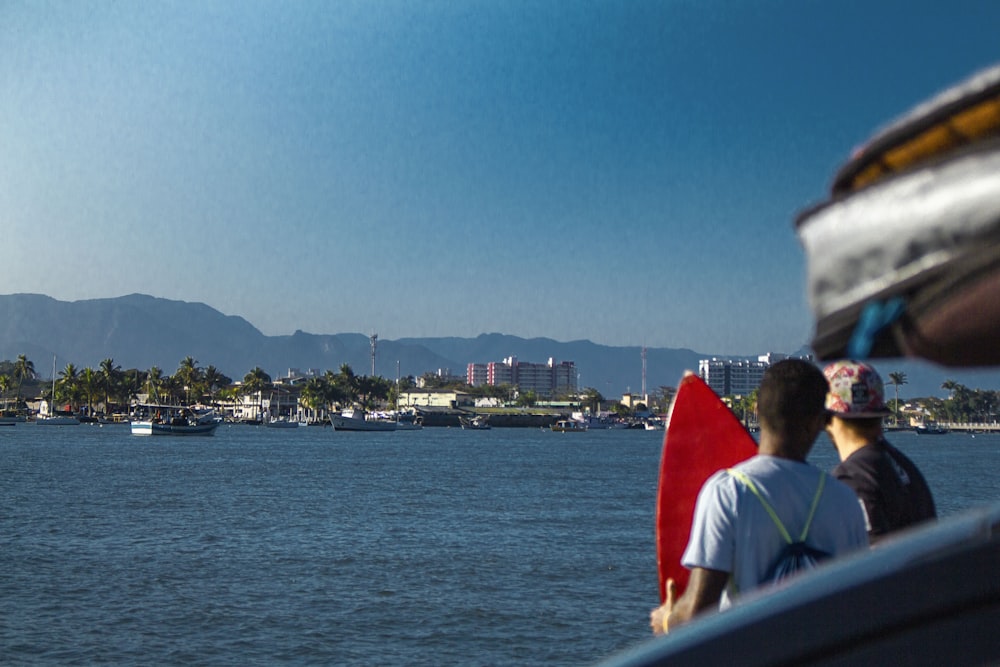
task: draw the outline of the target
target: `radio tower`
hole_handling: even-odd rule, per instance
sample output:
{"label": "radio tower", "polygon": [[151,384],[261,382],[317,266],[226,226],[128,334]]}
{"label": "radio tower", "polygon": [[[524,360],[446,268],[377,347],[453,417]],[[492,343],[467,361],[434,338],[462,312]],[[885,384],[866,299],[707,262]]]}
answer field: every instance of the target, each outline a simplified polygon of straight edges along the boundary
{"label": "radio tower", "polygon": [[646,376],[647,364],[647,349],[644,345],[641,350],[642,366],[642,396],[644,401],[646,400],[647,392]]}
{"label": "radio tower", "polygon": [[371,377],[375,377],[376,350],[377,346],[377,341],[378,337],[377,333],[373,333],[370,335],[371,357]]}

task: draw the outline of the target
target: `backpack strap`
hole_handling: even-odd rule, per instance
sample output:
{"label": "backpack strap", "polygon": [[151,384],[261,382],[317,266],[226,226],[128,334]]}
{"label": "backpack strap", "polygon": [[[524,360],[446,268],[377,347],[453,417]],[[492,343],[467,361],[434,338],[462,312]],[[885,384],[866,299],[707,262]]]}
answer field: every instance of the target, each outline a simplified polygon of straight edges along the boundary
{"label": "backpack strap", "polygon": [[[789,544],[793,543],[791,536],[777,515],[773,508],[765,499],[751,479],[743,472],[731,468],[726,470],[732,476],[741,481],[759,500],[775,524],[785,541]],[[826,475],[821,473],[818,488],[811,505],[808,516],[798,541],[805,542],[812,521],[825,485]]]}

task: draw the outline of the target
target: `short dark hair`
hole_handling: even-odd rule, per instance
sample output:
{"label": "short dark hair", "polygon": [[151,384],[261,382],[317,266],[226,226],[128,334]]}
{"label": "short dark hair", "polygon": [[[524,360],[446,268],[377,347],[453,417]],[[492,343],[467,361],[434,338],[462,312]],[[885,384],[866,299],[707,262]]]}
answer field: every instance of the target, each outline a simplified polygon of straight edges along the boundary
{"label": "short dark hair", "polygon": [[758,393],[758,415],[760,422],[776,432],[791,435],[800,431],[802,425],[825,411],[825,400],[828,389],[828,383],[822,372],[816,365],[801,359],[785,359],[771,366],[765,371]]}

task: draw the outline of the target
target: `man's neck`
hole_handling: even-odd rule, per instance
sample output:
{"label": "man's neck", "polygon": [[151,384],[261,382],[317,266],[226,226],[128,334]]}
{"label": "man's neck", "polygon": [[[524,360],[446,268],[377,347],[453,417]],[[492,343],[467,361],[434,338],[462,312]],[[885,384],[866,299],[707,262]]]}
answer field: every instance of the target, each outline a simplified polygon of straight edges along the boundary
{"label": "man's neck", "polygon": [[758,450],[758,454],[782,458],[800,462],[805,462],[806,456],[801,454],[802,448],[787,438],[762,430]]}
{"label": "man's neck", "polygon": [[881,432],[866,432],[848,427],[842,419],[834,418],[831,422],[829,428],[832,440],[841,460],[845,460],[857,451],[877,442],[881,439]]}

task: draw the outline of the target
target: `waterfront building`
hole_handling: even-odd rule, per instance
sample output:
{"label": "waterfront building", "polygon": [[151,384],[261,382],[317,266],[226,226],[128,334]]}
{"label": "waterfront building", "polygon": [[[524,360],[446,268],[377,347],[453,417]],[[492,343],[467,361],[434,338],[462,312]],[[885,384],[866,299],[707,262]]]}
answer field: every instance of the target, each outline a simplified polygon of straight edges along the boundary
{"label": "waterfront building", "polygon": [[474,405],[474,397],[464,392],[449,390],[417,389],[411,389],[400,392],[398,402],[400,408],[432,407],[445,408],[470,407]]}
{"label": "waterfront building", "polygon": [[501,362],[475,363],[467,365],[466,382],[473,386],[488,385],[492,386],[511,385],[521,392],[533,392],[540,397],[548,397],[577,393],[577,375],[574,362],[570,361],[556,362],[552,357],[544,364],[520,361],[512,355]]}
{"label": "waterfront building", "polygon": [[[756,360],[745,358],[721,358],[703,359],[699,361],[699,375],[718,396],[747,396],[760,386],[764,372],[773,364],[789,356],[778,353],[768,353],[758,356]],[[799,356],[804,359],[812,360],[811,356]]]}

